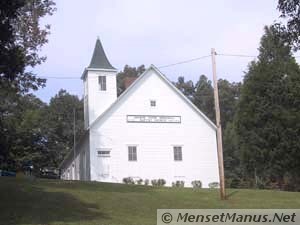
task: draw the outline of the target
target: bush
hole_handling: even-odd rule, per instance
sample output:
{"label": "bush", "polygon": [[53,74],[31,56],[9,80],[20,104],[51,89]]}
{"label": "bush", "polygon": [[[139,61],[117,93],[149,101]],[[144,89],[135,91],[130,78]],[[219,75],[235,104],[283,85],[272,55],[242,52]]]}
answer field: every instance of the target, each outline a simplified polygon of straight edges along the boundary
{"label": "bush", "polygon": [[135,183],[132,177],[126,177],[124,178],[123,179],[123,183],[128,184],[135,184]]}
{"label": "bush", "polygon": [[143,181],[142,179],[139,179],[135,182],[139,185],[142,185]]}
{"label": "bush", "polygon": [[192,185],[194,189],[198,189],[202,188],[202,182],[199,180],[195,180],[191,182]]}
{"label": "bush", "polygon": [[219,188],[219,183],[217,182],[212,182],[208,184],[209,188]]}
{"label": "bush", "polygon": [[148,186],[146,185],[149,185],[149,179],[145,179],[144,184],[144,185]]}
{"label": "bush", "polygon": [[174,181],[176,182],[172,182],[172,187],[174,187],[183,188],[185,183],[184,181]]}
{"label": "bush", "polygon": [[158,180],[154,179],[152,180],[151,181],[152,186],[158,186]]}
{"label": "bush", "polygon": [[157,179],[159,180],[154,179],[152,180],[151,181],[152,186],[164,186],[166,183],[167,182],[163,179]]}

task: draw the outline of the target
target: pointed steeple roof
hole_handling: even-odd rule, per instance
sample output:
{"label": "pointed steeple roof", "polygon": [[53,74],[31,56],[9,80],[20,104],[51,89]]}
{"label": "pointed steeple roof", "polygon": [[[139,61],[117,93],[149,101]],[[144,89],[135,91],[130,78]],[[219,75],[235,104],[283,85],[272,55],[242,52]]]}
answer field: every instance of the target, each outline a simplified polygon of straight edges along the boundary
{"label": "pointed steeple roof", "polygon": [[115,69],[111,64],[107,58],[103,48],[101,42],[99,38],[97,38],[97,39],[93,54],[90,64],[88,67],[88,68],[103,69],[111,69],[115,70]]}

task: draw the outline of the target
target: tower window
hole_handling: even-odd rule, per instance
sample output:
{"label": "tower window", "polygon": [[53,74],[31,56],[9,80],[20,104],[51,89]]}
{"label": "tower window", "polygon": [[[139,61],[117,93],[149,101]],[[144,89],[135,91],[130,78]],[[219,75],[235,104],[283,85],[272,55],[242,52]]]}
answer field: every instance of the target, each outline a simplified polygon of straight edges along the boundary
{"label": "tower window", "polygon": [[151,107],[155,107],[156,105],[156,101],[154,100],[150,100],[150,105]]}
{"label": "tower window", "polygon": [[106,76],[99,76],[98,78],[99,90],[104,91],[106,91]]}

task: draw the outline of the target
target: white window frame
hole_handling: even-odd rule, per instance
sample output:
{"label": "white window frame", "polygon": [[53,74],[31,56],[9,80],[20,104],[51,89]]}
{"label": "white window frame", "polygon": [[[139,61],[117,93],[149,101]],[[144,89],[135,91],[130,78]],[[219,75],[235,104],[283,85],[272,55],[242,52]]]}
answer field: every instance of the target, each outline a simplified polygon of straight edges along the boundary
{"label": "white window frame", "polygon": [[[183,146],[181,145],[174,145],[173,148],[173,155],[174,161],[178,162],[183,161],[183,157],[182,150]],[[175,152],[179,150],[180,150],[179,152]]]}
{"label": "white window frame", "polygon": [[101,76],[103,75],[99,76],[98,75],[98,80],[99,90],[102,91],[106,91],[107,89],[107,81],[106,76]]}
{"label": "white window frame", "polygon": [[[131,162],[136,162],[137,160],[137,145],[129,145],[127,146],[128,152],[128,161]],[[135,152],[133,151],[134,149],[135,151]]]}

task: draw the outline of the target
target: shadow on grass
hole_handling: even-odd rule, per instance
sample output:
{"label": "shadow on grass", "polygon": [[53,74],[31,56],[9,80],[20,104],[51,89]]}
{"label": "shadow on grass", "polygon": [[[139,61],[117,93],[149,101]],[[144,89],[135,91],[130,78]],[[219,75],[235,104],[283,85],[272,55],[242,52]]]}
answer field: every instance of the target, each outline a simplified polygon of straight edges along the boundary
{"label": "shadow on grass", "polygon": [[80,221],[88,221],[95,220],[99,221],[104,220],[109,220],[109,217],[101,212],[96,204],[91,204],[80,200],[68,193],[63,192],[49,192],[33,183],[24,185],[24,183],[8,182],[8,184],[0,184],[0,224],[47,224],[56,222],[58,224],[67,223],[69,222],[80,223]]}

